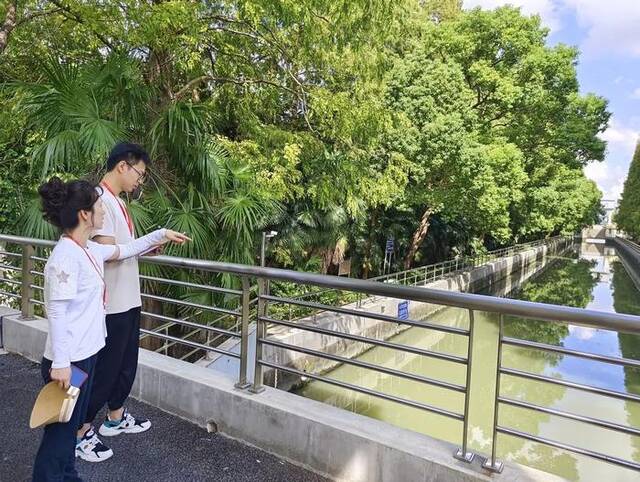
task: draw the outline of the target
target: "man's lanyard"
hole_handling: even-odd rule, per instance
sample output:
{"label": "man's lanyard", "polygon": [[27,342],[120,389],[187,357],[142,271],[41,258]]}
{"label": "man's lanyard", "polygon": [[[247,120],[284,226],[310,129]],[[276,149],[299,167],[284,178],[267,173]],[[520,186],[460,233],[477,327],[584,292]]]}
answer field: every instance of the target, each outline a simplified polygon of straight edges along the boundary
{"label": "man's lanyard", "polygon": [[115,199],[124,217],[128,227],[130,233],[133,238],[134,235],[134,228],[133,223],[129,215],[128,211],[124,205],[124,203],[114,192],[107,183],[103,181],[100,185],[108,190]]}
{"label": "man's lanyard", "polygon": [[69,239],[73,242],[79,247],[81,248],[88,258],[93,267],[100,278],[102,282],[103,286],[103,305],[106,309],[107,301],[107,296],[106,283],[103,275],[98,265],[98,264],[88,250],[88,249],[83,246],[72,237],[68,235],[64,235],[63,237]]}

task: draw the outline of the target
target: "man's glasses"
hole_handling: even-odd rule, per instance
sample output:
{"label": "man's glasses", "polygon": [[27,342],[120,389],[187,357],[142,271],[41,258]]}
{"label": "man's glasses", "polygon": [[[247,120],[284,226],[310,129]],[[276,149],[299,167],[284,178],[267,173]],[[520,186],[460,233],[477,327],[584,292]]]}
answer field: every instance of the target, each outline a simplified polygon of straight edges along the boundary
{"label": "man's glasses", "polygon": [[131,164],[127,163],[128,166],[135,171],[138,176],[138,182],[142,184],[144,184],[146,181],[148,177],[146,172],[141,172]]}

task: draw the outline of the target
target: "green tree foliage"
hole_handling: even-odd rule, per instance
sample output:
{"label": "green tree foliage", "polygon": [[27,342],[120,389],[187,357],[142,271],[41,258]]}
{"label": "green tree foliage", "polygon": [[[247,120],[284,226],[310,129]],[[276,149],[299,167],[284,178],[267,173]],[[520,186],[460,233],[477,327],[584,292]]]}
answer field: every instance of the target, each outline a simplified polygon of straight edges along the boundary
{"label": "green tree foliage", "polygon": [[564,45],[549,47],[545,45],[547,33],[537,17],[523,17],[517,9],[506,7],[489,12],[477,9],[440,24],[432,24],[416,42],[413,51],[399,59],[390,77],[388,95],[391,108],[400,113],[398,136],[394,145],[413,164],[406,203],[420,208],[422,213],[405,258],[404,267],[409,267],[427,233],[431,214],[441,212],[446,216],[465,217],[473,233],[483,239],[488,236],[500,242],[524,235],[572,231],[582,224],[593,221],[601,197],[595,187],[584,178],[580,168],[591,160],[603,160],[605,143],[596,136],[607,126],[606,101],[593,95],[579,96],[575,69],[577,51]]}
{"label": "green tree foliage", "polygon": [[170,253],[247,263],[254,263],[259,231],[271,227],[281,234],[271,243],[270,264],[332,273],[343,258],[355,258],[353,274],[366,276],[380,268],[386,237],[396,237],[395,260],[416,261],[434,260],[483,245],[488,247],[552,234],[572,232],[596,218],[600,192],[582,175],[582,165],[603,157],[604,145],[596,136],[607,124],[606,102],[595,95],[579,95],[575,72],[576,50],[566,46],[549,47],[538,17],[525,17],[515,8],[463,12],[460,0],[340,1],[226,0],[219,2],[164,1],[6,0],[0,3],[0,188],[0,230],[49,237],[55,236],[38,215],[35,187],[52,173],[69,177],[98,174],[106,152],[117,139],[141,142],[153,154],[153,178],[141,203],[131,204],[141,230],[163,224],[192,233],[195,242]]}
{"label": "green tree foliage", "polygon": [[620,229],[631,236],[635,241],[640,240],[640,142],[638,142],[624,185],[623,190],[616,215],[614,220]]}
{"label": "green tree foliage", "polygon": [[[597,283],[597,279],[591,272],[595,262],[579,259],[559,259],[554,266],[535,279],[527,281],[522,289],[513,294],[516,298],[528,301],[581,308],[585,308],[591,300],[593,289]],[[548,344],[561,345],[563,340],[569,333],[567,325],[560,323],[507,317],[505,324],[505,331],[507,335]],[[556,354],[547,357],[552,360],[558,360]]]}

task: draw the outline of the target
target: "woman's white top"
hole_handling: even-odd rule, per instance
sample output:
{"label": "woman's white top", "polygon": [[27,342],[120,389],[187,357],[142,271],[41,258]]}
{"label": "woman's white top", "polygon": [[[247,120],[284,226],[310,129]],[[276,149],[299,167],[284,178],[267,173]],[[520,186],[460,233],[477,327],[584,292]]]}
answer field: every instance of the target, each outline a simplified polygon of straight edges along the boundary
{"label": "woman's white top", "polygon": [[49,328],[44,355],[48,359],[52,360],[52,368],[68,367],[71,362],[85,359],[95,354],[105,345],[106,329],[103,297],[104,283],[104,262],[112,256],[117,248],[115,245],[103,245],[88,240],[86,251],[72,240],[63,236],[53,250],[44,268],[44,300],[49,322]]}
{"label": "woman's white top", "polygon": [[107,300],[109,296],[104,283],[104,263],[118,252],[118,259],[124,259],[138,255],[165,239],[166,229],[160,229],[124,245],[105,245],[88,241],[86,250],[70,238],[62,236],[55,246],[45,266],[44,275],[44,300],[49,326],[44,356],[52,362],[52,368],[65,368],[72,362],[85,359],[97,353],[105,344],[106,331],[105,314],[105,292]]}

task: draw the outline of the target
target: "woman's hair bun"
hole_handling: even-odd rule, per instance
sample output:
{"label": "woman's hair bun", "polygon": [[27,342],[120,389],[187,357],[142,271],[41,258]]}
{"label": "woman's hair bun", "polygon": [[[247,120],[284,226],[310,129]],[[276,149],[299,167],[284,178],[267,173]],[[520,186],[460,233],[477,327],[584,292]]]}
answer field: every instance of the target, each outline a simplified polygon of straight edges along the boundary
{"label": "woman's hair bun", "polygon": [[55,176],[48,181],[41,185],[38,190],[41,198],[42,204],[43,217],[52,224],[62,230],[68,230],[73,229],[79,224],[78,213],[81,211],[92,211],[95,203],[100,195],[99,191],[95,185],[85,180],[73,180],[66,183],[59,178]]}
{"label": "woman's hair bun", "polygon": [[54,176],[47,182],[46,182],[39,187],[38,192],[41,198],[43,214],[44,218],[56,226],[62,228],[61,223],[61,213],[67,202],[68,196],[68,185],[56,176]]}

